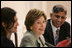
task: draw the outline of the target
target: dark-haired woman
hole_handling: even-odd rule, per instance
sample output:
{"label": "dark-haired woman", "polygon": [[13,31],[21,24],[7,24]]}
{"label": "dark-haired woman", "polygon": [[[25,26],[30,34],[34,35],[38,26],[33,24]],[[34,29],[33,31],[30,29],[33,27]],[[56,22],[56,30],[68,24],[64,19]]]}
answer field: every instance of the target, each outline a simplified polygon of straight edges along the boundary
{"label": "dark-haired woman", "polygon": [[15,46],[12,41],[11,39],[10,41],[11,35],[12,33],[16,33],[17,31],[18,22],[17,21],[16,11],[15,11],[12,9],[8,7],[5,7],[1,8],[1,47],[15,47]]}

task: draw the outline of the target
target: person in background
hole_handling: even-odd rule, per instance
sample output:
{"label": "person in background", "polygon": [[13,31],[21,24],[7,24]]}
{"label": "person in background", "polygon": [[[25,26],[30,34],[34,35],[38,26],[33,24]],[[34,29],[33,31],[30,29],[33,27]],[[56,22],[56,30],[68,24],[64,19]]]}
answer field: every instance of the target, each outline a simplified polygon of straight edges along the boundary
{"label": "person in background", "polygon": [[2,8],[1,9],[1,30],[0,28],[1,32],[1,47],[15,47],[14,43],[13,43],[11,39],[10,41],[11,35],[12,33],[16,33],[17,31],[18,22],[17,21],[16,11],[8,7],[4,7]]}
{"label": "person in background", "polygon": [[23,37],[21,42],[20,47],[46,47],[44,37],[41,35],[45,33],[44,32],[46,25],[46,16],[44,12],[40,10],[36,9],[32,9],[27,13],[25,21],[25,25],[27,30],[25,34],[24,33],[24,37]]}
{"label": "person in background", "polygon": [[63,5],[56,5],[53,7],[52,14],[51,12],[50,17],[52,18],[48,19],[45,31],[45,33],[43,34],[46,42],[48,42],[53,45],[56,46],[58,42],[59,42],[68,38],[69,36],[70,38],[70,24],[66,21],[65,21],[67,17],[66,14],[67,16],[67,11]]}

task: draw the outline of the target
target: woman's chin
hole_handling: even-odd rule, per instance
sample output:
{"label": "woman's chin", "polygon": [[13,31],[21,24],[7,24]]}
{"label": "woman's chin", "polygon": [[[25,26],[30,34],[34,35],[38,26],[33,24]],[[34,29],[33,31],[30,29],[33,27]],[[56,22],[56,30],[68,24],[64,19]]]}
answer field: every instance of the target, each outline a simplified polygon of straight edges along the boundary
{"label": "woman's chin", "polygon": [[44,34],[44,31],[41,31],[40,34]]}

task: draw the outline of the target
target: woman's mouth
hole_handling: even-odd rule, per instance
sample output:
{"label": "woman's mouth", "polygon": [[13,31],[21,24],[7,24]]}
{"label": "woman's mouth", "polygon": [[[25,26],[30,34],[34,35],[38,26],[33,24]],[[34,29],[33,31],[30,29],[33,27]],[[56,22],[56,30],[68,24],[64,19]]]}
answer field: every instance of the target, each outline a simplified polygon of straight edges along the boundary
{"label": "woman's mouth", "polygon": [[44,29],[39,29],[40,31],[44,31]]}
{"label": "woman's mouth", "polygon": [[13,27],[16,29],[17,29],[17,27]]}

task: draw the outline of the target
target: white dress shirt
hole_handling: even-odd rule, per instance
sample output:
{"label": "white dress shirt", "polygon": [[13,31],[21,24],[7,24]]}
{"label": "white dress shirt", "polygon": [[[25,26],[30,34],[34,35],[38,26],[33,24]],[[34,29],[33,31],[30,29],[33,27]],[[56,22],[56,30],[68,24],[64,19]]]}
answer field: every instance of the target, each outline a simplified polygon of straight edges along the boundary
{"label": "white dress shirt", "polygon": [[56,31],[58,28],[60,31],[60,27],[56,28],[53,24],[51,19],[50,23],[51,22],[52,29],[54,38],[54,43],[55,43]]}

